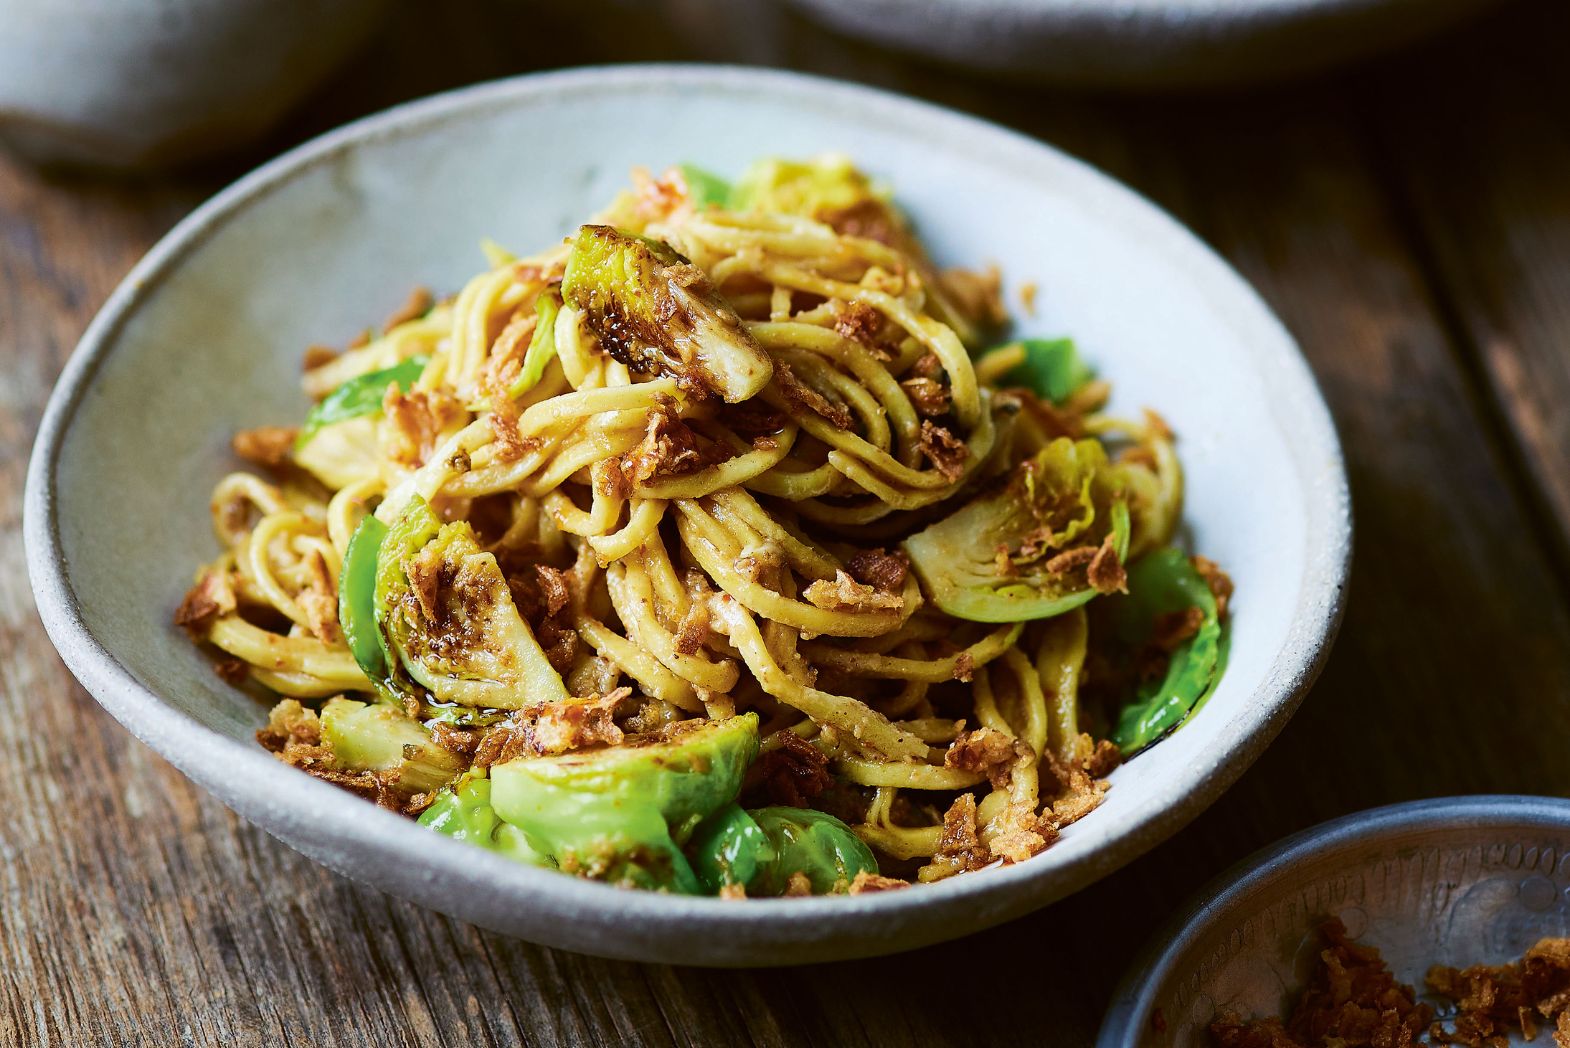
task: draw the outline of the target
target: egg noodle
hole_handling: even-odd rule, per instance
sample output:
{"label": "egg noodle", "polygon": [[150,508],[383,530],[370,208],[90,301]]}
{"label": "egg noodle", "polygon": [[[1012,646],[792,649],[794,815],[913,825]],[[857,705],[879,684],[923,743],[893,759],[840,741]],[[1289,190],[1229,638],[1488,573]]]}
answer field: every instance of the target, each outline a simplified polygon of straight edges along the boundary
{"label": "egg noodle", "polygon": [[[352,349],[310,357],[303,386],[324,405],[366,378],[402,368],[403,380],[369,385],[372,402],[292,431],[250,431],[235,446],[272,469],[222,478],[210,501],[222,555],[201,572],[178,620],[226,656],[220,670],[289,698],[273,716],[273,748],[311,755],[291,762],[417,814],[437,791],[390,790],[398,776],[325,753],[311,707],[340,694],[401,709],[456,757],[452,774],[484,768],[487,736],[508,737],[507,760],[630,747],[678,723],[757,715],[760,752],[748,790],[836,813],[893,873],[925,881],[1034,854],[1099,802],[1117,750],[1105,740],[1119,709],[1085,699],[1086,676],[1132,650],[1096,656],[1097,596],[1123,602],[1134,563],[1173,540],[1183,484],[1169,429],[1152,413],[1131,421],[1100,414],[1108,387],[1085,376],[1056,392],[1031,379],[1034,354],[1073,349],[1027,342],[981,345],[1000,323],[994,278],[937,272],[883,193],[842,160],[804,162],[763,162],[716,204],[712,177],[686,171],[646,177],[566,242],[526,259],[488,246],[491,265],[448,300],[417,308]],[[450,665],[462,645],[484,650],[515,618],[560,682],[540,691],[507,652],[422,688],[419,674],[396,689],[368,674],[340,618],[351,541],[369,513],[394,536],[413,509],[462,524],[463,567],[422,573],[423,552],[393,564],[431,623],[475,615],[421,641]],[[972,553],[981,581],[945,575],[966,551],[926,552],[916,536],[968,506],[1027,506],[1034,524]],[[1157,617],[1163,670],[1173,677],[1206,606]],[[467,572],[495,571],[508,582],[478,605],[461,592]],[[1025,610],[955,614],[973,594]],[[1204,572],[1225,613],[1225,576]],[[856,889],[893,882],[865,874]]]}

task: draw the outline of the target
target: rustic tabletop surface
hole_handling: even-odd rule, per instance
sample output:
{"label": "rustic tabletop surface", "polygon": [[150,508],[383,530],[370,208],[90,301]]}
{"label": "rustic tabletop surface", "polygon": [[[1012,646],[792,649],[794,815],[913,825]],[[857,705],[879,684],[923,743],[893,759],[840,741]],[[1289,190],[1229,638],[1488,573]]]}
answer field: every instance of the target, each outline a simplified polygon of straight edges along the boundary
{"label": "rustic tabletop surface", "polygon": [[[261,148],[217,170],[128,181],[38,171],[0,157],[0,717],[0,1045],[875,1044],[1088,1043],[1129,955],[1184,896],[1232,861],[1288,832],[1370,805],[1450,793],[1570,791],[1570,131],[1570,6],[1558,0],[1508,5],[1477,24],[1397,56],[1319,80],[1247,92],[1154,98],[1079,96],[976,82],[849,43],[752,0],[710,12],[695,0],[575,5],[572,15],[502,0],[406,6],[374,47]],[[641,59],[722,60],[783,65],[892,87],[999,120],[1090,160],[1171,210],[1251,279],[1301,342],[1334,412],[1345,446],[1358,521],[1349,612],[1328,669],[1280,740],[1214,807],[1160,848],[1088,890],[1013,925],[893,958],[773,971],[719,972],[595,960],[505,939],[359,887],[312,864],[238,819],[123,731],[75,684],[54,653],[31,607],[19,526],[21,486],[32,436],[53,381],[89,318],[133,262],[185,212],[261,157],[353,116],[460,83],[555,65]]]}

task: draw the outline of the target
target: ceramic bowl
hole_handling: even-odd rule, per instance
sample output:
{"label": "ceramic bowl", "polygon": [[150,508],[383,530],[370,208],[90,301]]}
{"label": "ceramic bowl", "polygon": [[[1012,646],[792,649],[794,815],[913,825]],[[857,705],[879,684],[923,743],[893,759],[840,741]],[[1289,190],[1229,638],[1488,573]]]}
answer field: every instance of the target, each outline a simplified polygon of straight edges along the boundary
{"label": "ceramic bowl", "polygon": [[1145,948],[1118,989],[1098,1040],[1098,1048],[1209,1048],[1208,1023],[1228,1011],[1245,1018],[1283,1015],[1317,964],[1318,925],[1336,915],[1361,942],[1379,948],[1395,976],[1420,990],[1430,965],[1502,964],[1517,959],[1540,938],[1570,936],[1570,800],[1538,797],[1482,796],[1419,801],[1361,812],[1311,828],[1253,855],[1203,888]]}
{"label": "ceramic bowl", "polygon": [[976,70],[1042,82],[1144,88],[1280,79],[1371,54],[1452,24],[1496,0],[790,0],[834,29],[882,44]]}
{"label": "ceramic bowl", "polygon": [[[1234,780],[1282,726],[1318,669],[1338,619],[1351,538],[1346,481],[1336,437],[1309,370],[1286,332],[1237,274],[1167,216],[1112,180],[1042,144],[951,112],[862,88],[789,74],[713,67],[633,66],[560,72],[485,85],[415,103],[338,130],[263,167],[200,208],[158,245],[115,292],[71,358],[48,407],[30,468],[25,521],[30,567],[43,620],[68,665],[104,706],[142,739],[248,819],[337,871],[467,920],[554,946],[618,957],[717,965],[776,964],[889,952],[984,928],[1062,897],[1116,868],[1177,830]],[[1189,481],[1186,523],[1193,545],[1224,564],[1238,584],[1230,665],[1219,688],[1193,723],[1116,772],[1107,803],[1036,860],[915,889],[865,896],[735,903],[629,892],[519,865],[445,839],[275,762],[251,740],[264,708],[214,675],[211,660],[169,623],[196,565],[216,552],[205,508],[211,484],[234,465],[226,447],[234,429],[300,418],[307,404],[297,385],[302,346],[356,332],[416,284],[452,290],[482,265],[481,238],[529,249],[564,236],[624,184],[630,166],[691,162],[732,175],[758,155],[808,155],[845,151],[894,187],[942,263],[1002,264],[1011,302],[1027,280],[1041,289],[1022,333],[1072,334],[1117,390],[1116,407],[1158,406],[1178,432]]]}
{"label": "ceramic bowl", "polygon": [[0,138],[38,160],[126,167],[167,164],[218,152],[260,134],[327,76],[369,33],[387,0],[0,0]]}

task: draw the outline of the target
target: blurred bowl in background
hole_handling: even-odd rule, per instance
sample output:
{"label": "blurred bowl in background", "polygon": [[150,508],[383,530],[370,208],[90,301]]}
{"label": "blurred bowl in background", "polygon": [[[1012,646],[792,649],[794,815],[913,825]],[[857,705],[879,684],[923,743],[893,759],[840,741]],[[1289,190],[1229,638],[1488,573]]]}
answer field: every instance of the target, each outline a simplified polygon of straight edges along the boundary
{"label": "blurred bowl in background", "polygon": [[1284,78],[1368,55],[1450,25],[1497,0],[789,0],[834,30],[985,73],[1043,82],[1122,87],[1198,86]]}
{"label": "blurred bowl in background", "polygon": [[0,141],[39,162],[86,164],[125,168],[167,165],[216,153],[258,137],[367,39],[386,0],[0,0]]}

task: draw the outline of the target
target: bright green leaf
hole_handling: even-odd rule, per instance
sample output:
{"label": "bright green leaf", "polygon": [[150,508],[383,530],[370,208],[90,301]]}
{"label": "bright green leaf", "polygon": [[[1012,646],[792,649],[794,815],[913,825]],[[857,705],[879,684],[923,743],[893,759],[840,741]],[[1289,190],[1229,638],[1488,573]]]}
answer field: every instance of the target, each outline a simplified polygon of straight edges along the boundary
{"label": "bright green leaf", "polygon": [[1042,339],[1023,339],[1013,343],[1024,347],[1024,361],[1005,375],[1001,384],[1007,386],[1022,386],[1030,389],[1039,396],[1054,403],[1062,403],[1094,378],[1094,373],[1079,355],[1074,340],[1067,338],[1046,340]]}
{"label": "bright green leaf", "polygon": [[676,166],[687,186],[694,204],[699,210],[711,207],[725,207],[731,196],[732,188],[729,182],[706,170],[691,164],[684,163]]}
{"label": "bright green leaf", "polygon": [[1166,671],[1160,679],[1145,683],[1122,711],[1112,738],[1127,757],[1149,746],[1183,722],[1198,707],[1219,678],[1222,659],[1223,628],[1219,620],[1216,601],[1208,585],[1181,549],[1165,548],[1142,557],[1128,568],[1129,593],[1106,605],[1116,637],[1126,651],[1135,652],[1148,641],[1160,617],[1198,607],[1205,616],[1196,634],[1171,652]]}
{"label": "bright green leaf", "polygon": [[391,367],[357,376],[344,382],[310,410],[295,441],[296,450],[304,447],[319,430],[334,424],[380,411],[388,387],[396,383],[402,392],[406,392],[421,373],[428,362],[427,356],[411,356]]}

